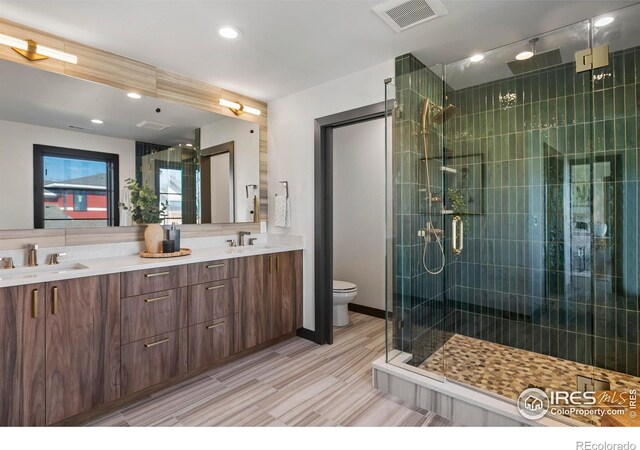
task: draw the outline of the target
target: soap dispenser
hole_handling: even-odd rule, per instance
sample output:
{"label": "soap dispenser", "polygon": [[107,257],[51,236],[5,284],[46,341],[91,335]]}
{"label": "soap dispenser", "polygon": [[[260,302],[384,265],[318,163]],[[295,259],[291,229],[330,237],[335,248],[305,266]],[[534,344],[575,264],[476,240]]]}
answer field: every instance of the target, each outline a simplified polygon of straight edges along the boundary
{"label": "soap dispenser", "polygon": [[167,240],[176,242],[174,246],[175,250],[175,251],[179,251],[181,249],[180,242],[180,231],[177,227],[176,229],[176,224],[174,221],[171,225],[171,227],[167,232]]}

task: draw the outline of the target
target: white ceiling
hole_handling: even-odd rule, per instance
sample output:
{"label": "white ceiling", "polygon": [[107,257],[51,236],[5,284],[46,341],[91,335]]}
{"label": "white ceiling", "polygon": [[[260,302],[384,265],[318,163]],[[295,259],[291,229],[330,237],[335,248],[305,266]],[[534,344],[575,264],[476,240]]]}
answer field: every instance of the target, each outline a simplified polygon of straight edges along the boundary
{"label": "white ceiling", "polygon": [[[316,1],[312,0],[274,1],[270,0],[198,1],[183,0],[163,1],[10,1],[0,0],[0,16],[125,56],[174,71],[267,101],[373,66],[408,52],[413,52],[428,65],[459,60],[475,52],[488,50],[634,3],[630,1],[546,1],[540,0],[482,1],[465,1],[443,0],[448,15],[396,34],[370,9],[383,1],[355,0]],[[230,23],[244,31],[244,38],[233,42],[217,38],[216,26]]]}
{"label": "white ceiling", "polygon": [[[195,142],[195,129],[215,122],[225,117],[214,113],[178,104],[146,97],[135,101],[127,97],[125,91],[107,86],[41,70],[12,62],[0,60],[0,86],[11,86],[11,89],[0,89],[0,120],[4,120],[62,129],[171,146]],[[137,127],[137,124],[145,120],[170,125],[166,130],[158,131]],[[101,119],[104,124],[92,124],[91,119]]]}

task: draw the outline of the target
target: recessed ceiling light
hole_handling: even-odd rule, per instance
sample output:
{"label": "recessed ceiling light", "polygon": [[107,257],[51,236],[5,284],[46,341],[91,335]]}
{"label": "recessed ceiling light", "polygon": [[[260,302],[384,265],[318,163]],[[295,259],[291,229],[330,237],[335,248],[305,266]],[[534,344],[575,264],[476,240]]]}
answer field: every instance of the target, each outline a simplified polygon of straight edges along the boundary
{"label": "recessed ceiling light", "polygon": [[242,31],[236,27],[228,25],[218,27],[218,33],[221,37],[225,39],[232,40],[242,37]]}
{"label": "recessed ceiling light", "polygon": [[104,122],[102,120],[98,119],[92,119],[91,122],[95,124],[103,124]]}
{"label": "recessed ceiling light", "polygon": [[139,94],[134,92],[130,92],[126,94],[129,98],[136,99],[141,99],[142,96]]}
{"label": "recessed ceiling light", "polygon": [[193,144],[188,143],[184,145],[186,145],[186,147],[193,147]]}
{"label": "recessed ceiling light", "polygon": [[516,55],[516,59],[519,60],[525,60],[530,58],[535,54],[531,51],[524,51]]}
{"label": "recessed ceiling light", "polygon": [[608,25],[614,21],[614,18],[610,16],[605,16],[607,17],[603,17],[597,20],[594,24],[596,27],[600,27]]}
{"label": "recessed ceiling light", "polygon": [[483,60],[484,59],[484,55],[480,54],[475,54],[471,56],[470,59],[471,62],[478,62]]}

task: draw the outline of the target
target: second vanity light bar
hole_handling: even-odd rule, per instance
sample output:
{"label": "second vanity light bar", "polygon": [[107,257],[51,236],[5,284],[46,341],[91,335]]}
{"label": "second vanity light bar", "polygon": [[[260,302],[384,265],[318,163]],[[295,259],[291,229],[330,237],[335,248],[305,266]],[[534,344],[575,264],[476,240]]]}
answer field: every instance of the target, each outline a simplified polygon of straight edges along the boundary
{"label": "second vanity light bar", "polygon": [[258,109],[243,105],[239,103],[223,99],[219,99],[219,105],[222,106],[227,107],[233,112],[237,115],[241,114],[244,112],[256,115],[258,116],[261,115],[261,111]]}
{"label": "second vanity light bar", "polygon": [[9,46],[15,50],[15,51],[31,61],[36,61],[48,58],[52,58],[73,64],[77,64],[78,58],[74,55],[57,50],[38,44],[32,40],[22,40],[8,35],[0,34],[0,44]]}

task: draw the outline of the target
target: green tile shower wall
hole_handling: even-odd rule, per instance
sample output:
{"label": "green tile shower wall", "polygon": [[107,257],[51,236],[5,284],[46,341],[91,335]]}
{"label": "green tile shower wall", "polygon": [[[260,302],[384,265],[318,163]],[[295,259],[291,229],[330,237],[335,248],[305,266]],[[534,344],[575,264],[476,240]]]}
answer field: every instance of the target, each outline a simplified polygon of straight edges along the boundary
{"label": "green tile shower wall", "polygon": [[[638,155],[640,96],[640,48],[633,48],[610,55],[610,66],[576,75],[573,63],[459,90],[447,89],[448,101],[460,108],[460,114],[445,124],[446,146],[451,146],[457,157],[482,154],[484,162],[484,182],[471,179],[470,195],[484,202],[484,213],[469,216],[464,251],[446,271],[447,309],[456,311],[454,331],[495,342],[636,375],[640,372],[638,357],[640,342],[638,306],[640,253],[638,234],[640,189],[640,159]],[[593,173],[583,184],[570,177],[572,167],[583,164],[592,168]],[[593,231],[595,217],[601,217],[608,227],[605,239],[595,239]],[[608,163],[611,169],[610,177],[602,179],[602,163]],[[446,164],[461,167],[461,158],[452,158]],[[586,215],[583,224],[577,225],[580,212]],[[591,200],[594,192],[603,192],[603,196]],[[480,171],[470,170],[476,178]]]}

